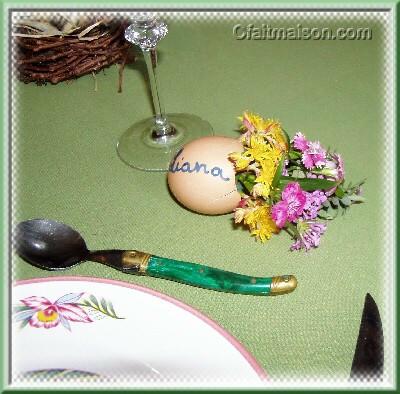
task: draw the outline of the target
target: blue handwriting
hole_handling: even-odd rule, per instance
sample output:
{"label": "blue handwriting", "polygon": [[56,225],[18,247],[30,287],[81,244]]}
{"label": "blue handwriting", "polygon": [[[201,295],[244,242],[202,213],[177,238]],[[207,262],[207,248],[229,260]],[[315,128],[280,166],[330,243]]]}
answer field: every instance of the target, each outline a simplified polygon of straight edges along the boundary
{"label": "blue handwriting", "polygon": [[215,177],[220,177],[224,181],[228,181],[231,179],[228,177],[224,177],[223,169],[217,166],[215,166],[209,171],[206,163],[199,163],[197,160],[193,166],[187,161],[179,163],[179,159],[183,161],[184,157],[179,158],[180,154],[183,153],[183,147],[176,155],[174,159],[171,163],[169,167],[169,172],[176,173],[174,172],[191,173],[197,173],[202,172],[205,174],[209,174]]}

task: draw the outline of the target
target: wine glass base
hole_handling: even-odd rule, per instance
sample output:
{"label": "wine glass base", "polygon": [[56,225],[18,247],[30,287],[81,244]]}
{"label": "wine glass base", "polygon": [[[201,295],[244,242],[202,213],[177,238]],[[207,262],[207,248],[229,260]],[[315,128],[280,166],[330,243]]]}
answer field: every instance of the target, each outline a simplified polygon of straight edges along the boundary
{"label": "wine glass base", "polygon": [[206,121],[195,115],[179,113],[165,115],[168,122],[174,129],[174,133],[169,136],[159,138],[155,138],[154,132],[154,118],[152,117],[138,122],[133,125],[123,133],[118,142],[117,147],[118,154],[122,161],[128,165],[139,170],[164,172],[168,170],[171,161],[182,146],[195,139],[205,136],[213,135],[213,130],[210,124]]}

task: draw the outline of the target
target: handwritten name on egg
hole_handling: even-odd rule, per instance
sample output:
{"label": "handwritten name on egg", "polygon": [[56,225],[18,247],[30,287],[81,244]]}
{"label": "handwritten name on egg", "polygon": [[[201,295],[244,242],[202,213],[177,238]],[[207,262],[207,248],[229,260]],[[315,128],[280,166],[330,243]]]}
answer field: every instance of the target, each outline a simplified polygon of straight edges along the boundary
{"label": "handwritten name on egg", "polygon": [[[225,177],[223,173],[223,169],[221,167],[215,166],[208,171],[207,163],[201,163],[197,161],[192,165],[187,161],[180,163],[178,158],[184,150],[183,148],[176,154],[175,158],[169,167],[169,172],[176,173],[176,172],[189,173],[197,173],[202,172],[205,174],[209,174],[214,177],[220,177],[224,181],[228,182],[230,179],[229,177]],[[181,161],[185,158],[182,156]]]}

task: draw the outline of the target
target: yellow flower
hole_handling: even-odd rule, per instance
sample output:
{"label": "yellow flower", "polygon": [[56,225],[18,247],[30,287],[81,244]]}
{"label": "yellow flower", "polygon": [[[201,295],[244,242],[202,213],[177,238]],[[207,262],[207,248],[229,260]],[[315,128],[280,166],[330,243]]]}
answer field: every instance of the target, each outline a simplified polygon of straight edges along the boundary
{"label": "yellow flower", "polygon": [[249,173],[255,175],[254,183],[251,194],[246,203],[246,206],[238,208],[234,211],[234,218],[236,223],[242,222],[249,227],[251,234],[263,242],[269,239],[273,233],[278,233],[280,230],[276,225],[271,216],[271,209],[267,203],[273,190],[272,183],[279,165],[283,157],[289,148],[287,139],[279,121],[272,119],[264,119],[258,115],[247,111],[239,118],[241,122],[241,129],[243,132],[241,140],[244,147],[244,152],[233,152],[229,157],[235,163],[235,167],[237,171],[245,170]]}
{"label": "yellow flower", "polygon": [[270,193],[271,187],[270,183],[257,183],[253,186],[252,191],[252,195],[255,197],[261,196],[266,198],[268,197]]}
{"label": "yellow flower", "polygon": [[269,156],[273,162],[274,162],[277,166],[282,158],[283,153],[279,148],[275,147],[273,147]]}
{"label": "yellow flower", "polygon": [[250,209],[246,208],[236,208],[234,211],[234,218],[235,224],[237,224],[243,221],[245,215],[248,211]]}
{"label": "yellow flower", "polygon": [[276,144],[281,151],[288,151],[289,145],[288,147],[288,142],[285,136],[281,126],[280,122],[276,121],[272,119],[268,119],[265,121],[266,129],[266,130],[268,134]]}
{"label": "yellow flower", "polygon": [[268,197],[270,193],[271,185],[273,180],[279,163],[282,155],[280,151],[275,148],[269,149],[269,154],[267,158],[259,162],[261,167],[258,174],[257,178],[255,180],[256,184],[253,189],[253,196],[259,196]]}
{"label": "yellow flower", "polygon": [[280,122],[273,119],[267,118],[269,119],[265,119],[265,130],[270,133],[279,131],[281,130],[281,126]]}
{"label": "yellow flower", "polygon": [[279,230],[276,225],[271,216],[271,212],[270,207],[266,205],[262,205],[249,212],[244,218],[244,221],[249,227],[252,235],[264,242],[269,239],[273,233],[277,233]]}
{"label": "yellow flower", "polygon": [[242,123],[241,129],[244,130],[248,130],[252,133],[255,129],[256,130],[260,131],[265,129],[265,124],[264,119],[260,116],[256,114],[247,111],[243,113],[243,116],[239,117],[239,119]]}
{"label": "yellow flower", "polygon": [[261,161],[267,158],[271,149],[270,147],[262,137],[258,135],[252,135],[250,139],[250,143],[248,148],[245,151],[245,155],[256,161]]}
{"label": "yellow flower", "polygon": [[255,182],[259,182],[267,184],[271,184],[272,181],[274,177],[276,169],[276,165],[274,160],[270,159],[268,159],[260,162],[261,168],[261,170],[258,176],[255,180]]}
{"label": "yellow flower", "polygon": [[241,171],[247,168],[251,160],[251,159],[245,156],[244,157],[242,152],[233,152],[229,154],[229,158],[234,162],[235,168],[237,171]]}

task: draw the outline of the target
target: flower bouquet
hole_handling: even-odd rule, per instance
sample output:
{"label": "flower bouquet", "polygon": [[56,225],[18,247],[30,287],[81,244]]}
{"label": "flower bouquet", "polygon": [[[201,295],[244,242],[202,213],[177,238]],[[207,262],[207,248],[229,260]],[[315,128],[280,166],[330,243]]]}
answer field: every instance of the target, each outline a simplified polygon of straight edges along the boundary
{"label": "flower bouquet", "polygon": [[361,187],[364,181],[358,183],[345,185],[345,174],[343,161],[340,154],[324,149],[318,141],[310,141],[299,131],[291,140],[278,121],[271,119],[265,119],[255,114],[246,112],[240,117],[241,125],[243,152],[232,152],[229,156],[235,167],[237,187],[242,197],[239,205],[234,211],[234,223],[242,223],[250,228],[251,234],[263,242],[269,239],[273,233],[279,233],[283,228],[294,240],[290,250],[311,249],[319,246],[321,236],[326,230],[326,222],[336,217],[341,209],[344,213],[352,204],[363,202]]}

